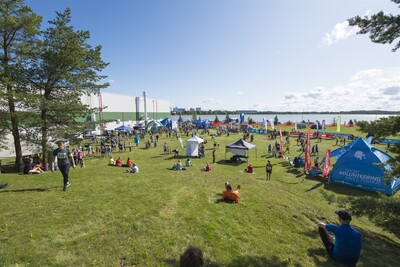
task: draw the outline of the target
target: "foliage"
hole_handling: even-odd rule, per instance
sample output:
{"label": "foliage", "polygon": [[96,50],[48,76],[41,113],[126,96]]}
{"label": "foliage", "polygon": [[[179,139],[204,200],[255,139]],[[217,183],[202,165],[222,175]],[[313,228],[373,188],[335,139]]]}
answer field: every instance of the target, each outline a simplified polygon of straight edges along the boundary
{"label": "foliage", "polygon": [[194,112],[192,112],[192,121],[198,120],[197,119],[197,114],[194,110]]}
{"label": "foliage", "polygon": [[254,121],[249,115],[248,117],[248,124],[253,124],[254,122]]}
{"label": "foliage", "polygon": [[[373,136],[377,139],[384,137],[391,136],[395,136],[400,137],[400,116],[389,116],[391,117],[381,118],[378,120],[369,122],[363,121],[359,121],[358,124],[359,131],[366,133]],[[387,175],[390,179],[400,175],[400,143],[396,143],[390,147],[390,151],[396,155],[392,159],[387,162],[389,164],[394,168],[390,171],[386,171]]]}
{"label": "foliage", "polygon": [[226,113],[225,120],[224,121],[225,123],[229,123],[230,122],[230,118],[228,113]]}
{"label": "foliage", "polygon": [[[386,15],[383,11],[381,11],[369,17],[367,16],[362,17],[358,16],[348,19],[349,25],[352,26],[357,26],[361,29],[357,34],[365,34],[369,33],[369,36],[372,42],[377,43],[385,44],[389,43],[390,44],[400,37],[400,15],[394,15],[390,14]],[[394,53],[400,46],[400,41],[398,41],[392,50]],[[392,0],[395,4],[400,4],[400,0]]]}
{"label": "foliage", "polygon": [[[40,113],[40,118],[33,123],[40,126],[31,128],[31,135],[36,136],[42,147],[42,152],[47,156],[47,143],[50,136],[54,138],[60,137],[61,132],[64,137],[66,133],[71,133],[75,135],[91,125],[91,123],[83,123],[76,118],[84,118],[95,110],[89,110],[89,107],[81,102],[81,98],[84,93],[91,94],[96,94],[101,89],[109,85],[100,81],[106,77],[97,74],[107,66],[107,63],[103,62],[101,58],[101,46],[92,47],[88,42],[90,36],[88,31],[75,31],[71,25],[71,12],[68,8],[62,13],[57,12],[56,18],[49,22],[49,27],[42,33],[43,37],[37,59],[32,65],[30,69],[30,77],[31,83],[36,92],[36,101],[30,101],[32,109]],[[43,161],[47,162],[46,157]]]}
{"label": "foliage", "polygon": [[220,122],[218,117],[217,114],[214,120],[214,122],[217,122],[215,123]]}
{"label": "foliage", "polygon": [[353,120],[351,118],[348,123],[348,125],[353,126],[354,124]]}
{"label": "foliage", "polygon": [[277,125],[278,125],[279,121],[277,115],[274,117],[274,124]]}
{"label": "foliage", "polygon": [[400,236],[400,197],[396,197],[381,195],[377,198],[368,196],[356,197],[341,198],[342,206],[347,208],[352,211],[353,215],[360,216],[367,216],[370,220],[379,225],[392,232],[398,236]]}
{"label": "foliage", "polygon": [[0,29],[1,33],[0,38],[0,106],[4,116],[0,116],[2,131],[6,126],[13,135],[16,155],[16,168],[21,171],[22,167],[21,130],[20,126],[28,119],[25,113],[18,112],[18,109],[23,109],[25,104],[30,100],[28,94],[29,88],[26,77],[25,69],[29,65],[37,45],[37,41],[36,36],[39,31],[40,24],[42,18],[34,13],[28,6],[25,6],[23,0],[4,0],[0,2]]}

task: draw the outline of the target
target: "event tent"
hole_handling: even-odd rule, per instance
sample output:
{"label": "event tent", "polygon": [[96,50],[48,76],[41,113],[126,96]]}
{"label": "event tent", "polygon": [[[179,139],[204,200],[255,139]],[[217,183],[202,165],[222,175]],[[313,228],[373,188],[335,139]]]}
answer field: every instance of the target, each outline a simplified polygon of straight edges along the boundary
{"label": "event tent", "polygon": [[122,125],[114,129],[116,131],[125,131],[129,132],[132,131],[132,128],[129,127],[125,125]]}
{"label": "event tent", "polygon": [[199,156],[199,144],[204,142],[204,140],[196,136],[193,136],[193,137],[187,140],[186,143],[186,156],[197,157]]}
{"label": "event tent", "polygon": [[384,179],[385,175],[384,170],[392,167],[383,164],[392,158],[384,152],[377,149],[368,143],[363,138],[359,138],[348,146],[334,150],[331,154],[337,158],[337,161],[330,173],[329,183],[334,184],[342,184],[366,190],[375,191],[391,195],[400,189],[400,179],[398,179],[386,184]]}
{"label": "event tent", "polygon": [[244,156],[248,156],[247,153],[250,150],[256,148],[256,146],[245,141],[241,139],[231,144],[226,146],[225,153],[230,152],[234,154],[235,155]]}

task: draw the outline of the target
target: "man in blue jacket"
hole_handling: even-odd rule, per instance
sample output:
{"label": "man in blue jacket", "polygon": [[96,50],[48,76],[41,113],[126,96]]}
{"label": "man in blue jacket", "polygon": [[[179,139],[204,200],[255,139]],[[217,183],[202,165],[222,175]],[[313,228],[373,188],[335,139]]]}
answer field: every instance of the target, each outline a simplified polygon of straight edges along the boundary
{"label": "man in blue jacket", "polygon": [[[355,229],[350,225],[352,218],[348,210],[339,210],[335,212],[338,216],[340,224],[339,226],[331,224],[326,224],[323,222],[318,223],[319,228],[319,232],[322,240],[329,255],[335,260],[343,263],[348,266],[355,266],[360,257],[361,247],[361,234]],[[331,233],[335,236],[333,237],[328,233]]]}

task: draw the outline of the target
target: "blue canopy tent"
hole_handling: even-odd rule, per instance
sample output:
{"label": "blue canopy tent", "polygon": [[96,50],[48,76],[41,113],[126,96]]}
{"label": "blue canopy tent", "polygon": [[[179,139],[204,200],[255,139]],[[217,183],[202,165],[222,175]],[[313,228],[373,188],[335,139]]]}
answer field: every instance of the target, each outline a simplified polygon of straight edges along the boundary
{"label": "blue canopy tent", "polygon": [[114,129],[116,131],[124,131],[131,132],[132,130],[133,129],[125,125],[122,125]]}
{"label": "blue canopy tent", "polygon": [[347,146],[335,150],[331,153],[331,157],[336,157],[337,161],[330,173],[329,183],[334,184],[341,184],[366,190],[375,191],[387,194],[388,195],[392,195],[400,189],[400,179],[398,179],[386,184],[384,180],[385,175],[384,170],[390,168],[389,166],[381,164],[388,161],[391,157],[386,153],[375,148],[369,144],[362,138],[359,138]]}
{"label": "blue canopy tent", "polygon": [[191,124],[194,124],[198,126],[198,127],[205,128],[210,128],[211,125],[209,120],[196,120],[191,122],[193,123]]}
{"label": "blue canopy tent", "polygon": [[172,120],[168,118],[164,118],[164,119],[159,122],[164,126],[164,128],[171,130],[172,130]]}

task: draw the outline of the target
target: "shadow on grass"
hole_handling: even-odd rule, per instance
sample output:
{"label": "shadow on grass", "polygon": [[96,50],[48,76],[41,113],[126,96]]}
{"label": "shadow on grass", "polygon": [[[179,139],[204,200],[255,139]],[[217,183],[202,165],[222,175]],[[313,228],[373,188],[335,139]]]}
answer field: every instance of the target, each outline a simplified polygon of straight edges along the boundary
{"label": "shadow on grass", "polygon": [[244,162],[238,163],[233,163],[228,161],[230,160],[220,160],[216,162],[218,163],[216,164],[227,165],[234,166],[238,166],[242,164],[243,163],[247,163],[243,161]]}
{"label": "shadow on grass", "polygon": [[[31,189],[22,189],[6,190],[1,190],[0,193],[16,193],[33,192],[43,192],[48,191],[52,188],[29,188]],[[57,188],[58,187],[53,187],[53,188]]]}
{"label": "shadow on grass", "polygon": [[[233,259],[232,262],[223,265],[215,262],[211,262],[206,259],[205,260],[204,266],[211,267],[223,267],[221,266],[230,267],[243,267],[247,266],[258,267],[267,267],[272,266],[276,267],[293,266],[302,266],[299,264],[290,264],[282,261],[276,256],[271,257],[257,256],[243,256],[238,258]],[[162,261],[168,266],[171,267],[179,267],[179,260],[173,259],[166,259]]]}
{"label": "shadow on grass", "polygon": [[236,258],[232,260],[233,261],[225,266],[230,267],[238,267],[249,266],[258,267],[275,266],[280,267],[278,266],[302,266],[299,264],[295,264],[289,263],[291,264],[281,261],[278,257],[274,256],[272,257],[256,256],[241,256],[243,257]]}
{"label": "shadow on grass", "polygon": [[331,191],[338,194],[350,196],[368,196],[372,197],[377,198],[379,197],[379,193],[371,191],[353,188],[348,186],[337,184],[330,184],[326,183],[324,186],[324,189]]}
{"label": "shadow on grass", "polygon": [[304,192],[309,192],[318,188],[324,185],[324,183],[320,182],[322,183],[319,183],[315,185]]}

